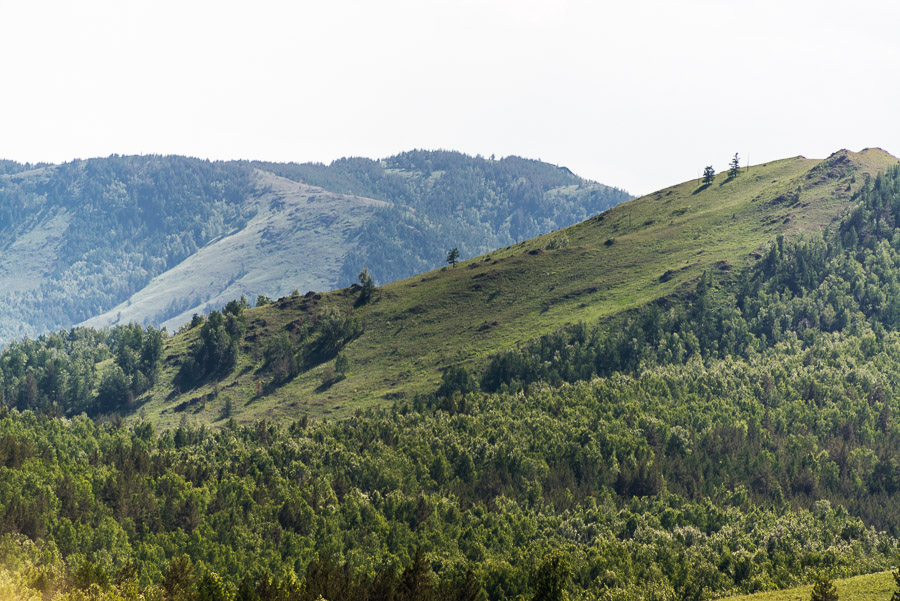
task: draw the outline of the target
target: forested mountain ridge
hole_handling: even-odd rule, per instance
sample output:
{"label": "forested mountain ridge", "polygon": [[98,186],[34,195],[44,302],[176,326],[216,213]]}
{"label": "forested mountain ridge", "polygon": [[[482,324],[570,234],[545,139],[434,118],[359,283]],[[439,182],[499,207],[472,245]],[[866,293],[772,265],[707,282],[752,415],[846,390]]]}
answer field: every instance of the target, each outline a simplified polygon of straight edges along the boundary
{"label": "forested mountain ridge", "polygon": [[[254,162],[255,166],[287,178],[319,186],[333,191],[389,201],[391,205],[361,226],[355,234],[359,244],[347,255],[339,281],[352,283],[362,267],[369,264],[381,282],[393,281],[432,269],[441,264],[450,246],[458,247],[463,257],[474,256],[579,222],[628,199],[624,192],[578,178],[567,169],[541,162],[512,156],[497,160],[466,156],[456,152],[415,150],[378,161],[360,158],[342,159],[329,164],[278,164]],[[401,234],[404,230],[414,232],[413,236]]]}
{"label": "forested mountain ridge", "polygon": [[[510,242],[509,234],[495,234],[496,220],[511,219],[522,206],[531,215],[521,229],[522,235],[534,235],[577,221],[628,198],[626,193],[578,178],[564,170],[543,163],[506,158],[495,163],[516,162],[515,179],[499,179],[495,173],[478,166],[489,161],[456,153],[420,153],[416,156],[444,155],[445,167],[478,174],[473,177],[449,173],[455,184],[439,193],[452,196],[454,210],[428,213],[442,204],[418,202],[425,190],[411,174],[381,166],[381,180],[394,182],[393,187],[380,186],[377,199],[325,189],[300,180],[294,182],[244,162],[214,162],[175,156],[110,157],[55,165],[22,165],[7,161],[0,166],[0,297],[5,309],[0,317],[0,339],[4,341],[86,322],[97,326],[133,320],[153,325],[179,325],[194,312],[204,312],[239,294],[281,296],[293,289],[327,290],[352,282],[366,265],[381,282],[439,265],[449,245],[484,250]],[[344,190],[345,160],[332,166],[309,166],[317,181]],[[270,164],[270,169],[290,171],[304,166]],[[384,230],[385,223],[404,226]],[[374,251],[359,253],[362,244]],[[386,216],[398,211],[406,217]]]}
{"label": "forested mountain ridge", "polygon": [[[137,410],[160,424],[175,425],[188,411],[195,419],[218,421],[229,399],[233,416],[246,421],[261,416],[345,415],[365,406],[396,401],[434,390],[448,367],[456,366],[486,367],[487,358],[579,321],[605,328],[651,303],[678,303],[706,270],[725,277],[754,259],[774,237],[820,231],[839,218],[872,175],[897,161],[881,150],[857,153],[841,151],[822,161],[799,157],[757,166],[733,179],[722,174],[710,185],[688,182],[621,205],[577,225],[498,250],[484,256],[377,288],[364,299],[359,287],[287,297],[271,303],[266,298],[229,302],[230,309],[209,324],[200,318],[177,335],[159,340],[161,363],[149,371],[120,353],[123,339],[139,359],[145,352],[141,336],[122,328],[106,334],[80,330],[50,337],[54,346],[81,357],[67,370],[62,363],[53,373],[70,376],[67,381],[37,385],[46,375],[35,356],[44,343],[15,344],[10,353],[24,351],[0,388],[8,397],[27,398],[22,407],[55,405],[64,413],[120,411],[134,415]],[[273,235],[278,229],[266,207],[284,204],[289,215],[313,203],[316,189],[269,174],[269,196],[261,196],[242,232],[221,237],[207,246],[213,259],[241,255],[248,245],[244,232]],[[110,340],[86,354],[80,349],[99,336]],[[189,260],[175,268],[204,273]],[[355,206],[362,206],[362,197],[345,197]],[[160,302],[178,303],[159,292]],[[197,278],[182,277],[193,286]],[[127,304],[117,309],[128,315]],[[283,200],[294,193],[297,201]]]}
{"label": "forested mountain ridge", "polygon": [[[480,365],[488,356],[578,321],[607,323],[647,304],[679,294],[708,269],[726,275],[748,261],[776,236],[821,230],[844,212],[867,177],[897,161],[880,150],[857,153],[840,152],[823,161],[795,158],[757,166],[732,181],[723,173],[712,186],[703,187],[692,181],[631,201],[578,225],[495,251],[457,265],[379,287],[370,303],[358,303],[359,290],[347,288],[329,294],[286,298],[246,313],[246,332],[232,377],[223,377],[218,386],[230,387],[216,402],[198,405],[198,399],[215,397],[215,379],[189,388],[170,384],[154,390],[142,406],[147,414],[167,425],[177,424],[183,413],[174,409],[188,403],[196,418],[217,420],[224,398],[255,398],[234,411],[240,417],[347,414],[369,404],[381,404],[435,389],[444,369],[453,365]],[[348,364],[343,378],[330,379],[333,360],[316,361],[293,369],[291,377],[281,381],[263,366],[268,345],[286,334],[295,353],[316,335],[324,316],[327,323],[347,322],[348,337],[338,345]],[[167,341],[169,383],[200,335],[197,327]]]}
{"label": "forested mountain ridge", "polygon": [[0,321],[0,340],[77,323],[118,302],[147,282],[151,277],[174,266],[213,239],[232,228],[240,228],[249,216],[241,201],[252,192],[252,169],[177,157],[115,157],[47,166],[0,177],[0,300],[4,308]]}
{"label": "forested mountain ridge", "polygon": [[795,158],[758,166],[704,185],[690,182],[635,200],[574,227],[404,281],[251,303],[237,299],[173,335],[135,325],[103,330],[81,328],[11,345],[0,354],[0,423],[0,592],[21,597],[187,599],[226,601],[551,599],[702,601],[734,594],[794,587],[817,578],[881,572],[897,565],[900,540],[900,337],[900,165],[885,152],[837,153],[822,161]]}

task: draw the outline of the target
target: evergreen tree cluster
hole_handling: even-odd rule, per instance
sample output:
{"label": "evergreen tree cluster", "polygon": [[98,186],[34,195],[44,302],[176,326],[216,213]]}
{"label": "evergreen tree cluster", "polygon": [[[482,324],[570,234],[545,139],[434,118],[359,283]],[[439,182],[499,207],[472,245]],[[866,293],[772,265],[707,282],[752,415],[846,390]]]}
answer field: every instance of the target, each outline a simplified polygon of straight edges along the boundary
{"label": "evergreen tree cluster", "polygon": [[789,241],[779,236],[757,263],[735,275],[725,275],[720,286],[711,272],[704,273],[686,302],[651,305],[609,331],[584,324],[569,326],[515,350],[493,356],[481,373],[481,390],[517,389],[539,381],[557,385],[620,372],[637,373],[645,365],[676,363],[681,365],[692,358],[741,357],[799,339],[809,350],[836,333],[858,337],[868,349],[878,348],[887,333],[900,328],[900,196],[900,169],[894,167],[859,189],[855,205],[834,230]]}
{"label": "evergreen tree cluster", "polygon": [[[66,421],[12,409],[0,415],[0,546],[5,568],[30,561],[29,584],[42,573],[45,593],[97,588],[113,594],[131,585],[149,595],[159,589],[194,599],[212,584],[227,598],[265,598],[283,586],[299,596],[315,582],[335,581],[335,590],[358,591],[389,576],[396,595],[411,568],[426,600],[449,584],[492,599],[598,596],[634,601],[656,594],[669,598],[699,598],[789,586],[811,579],[824,569],[841,576],[889,567],[898,550],[897,540],[837,504],[781,486],[809,474],[822,481],[835,473],[829,455],[815,448],[819,413],[805,400],[777,402],[766,421],[762,408],[748,398],[758,372],[724,374],[726,366],[659,367],[644,382],[615,378],[522,394],[469,394],[464,412],[436,407],[369,410],[337,423],[300,420],[286,427],[263,421],[243,426],[230,422],[220,431],[186,425],[158,434],[148,422],[121,429],[111,422],[100,426],[83,416]],[[863,454],[847,449],[860,475],[873,468]],[[759,496],[757,478],[769,478],[770,495]]]}
{"label": "evergreen tree cluster", "polygon": [[0,398],[5,406],[55,415],[76,415],[82,412],[92,415],[132,411],[134,399],[156,384],[159,376],[165,332],[133,324],[100,331],[88,328],[79,328],[43,336],[33,341],[27,339],[7,345],[0,354]]}
{"label": "evergreen tree cluster", "polygon": [[269,340],[264,350],[264,362],[260,371],[271,377],[271,385],[278,386],[290,380],[304,371],[335,358],[337,372],[329,381],[346,371],[346,358],[339,354],[343,347],[362,333],[362,327],[357,317],[351,314],[346,314],[332,307],[327,307],[287,332],[280,332]]}

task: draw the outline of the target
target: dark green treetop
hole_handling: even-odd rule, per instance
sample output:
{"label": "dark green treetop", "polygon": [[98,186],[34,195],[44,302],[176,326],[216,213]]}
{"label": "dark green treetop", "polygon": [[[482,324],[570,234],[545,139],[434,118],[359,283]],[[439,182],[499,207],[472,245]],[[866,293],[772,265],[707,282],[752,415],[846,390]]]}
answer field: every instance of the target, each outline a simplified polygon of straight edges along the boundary
{"label": "dark green treetop", "polygon": [[455,267],[459,259],[460,255],[459,248],[455,247],[448,252],[446,260],[451,266]]}
{"label": "dark green treetop", "polygon": [[735,178],[739,173],[740,169],[739,156],[736,152],[729,164],[729,170],[728,174],[729,178]]}

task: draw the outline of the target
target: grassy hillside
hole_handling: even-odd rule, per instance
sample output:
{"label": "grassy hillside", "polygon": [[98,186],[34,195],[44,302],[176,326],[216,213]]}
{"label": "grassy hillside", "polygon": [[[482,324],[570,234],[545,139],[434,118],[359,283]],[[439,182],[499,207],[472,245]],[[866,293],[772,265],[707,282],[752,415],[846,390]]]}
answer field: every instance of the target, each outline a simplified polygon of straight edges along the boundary
{"label": "grassy hillside", "polygon": [[[890,571],[836,580],[835,585],[839,599],[843,601],[889,601],[896,590],[896,585]],[[723,598],[728,601],[809,601],[813,585],[809,585],[780,591],[773,591],[761,593]]]}
{"label": "grassy hillside", "polygon": [[[490,354],[552,331],[565,323],[614,319],[630,310],[675,294],[707,269],[725,272],[745,264],[778,235],[796,236],[805,231],[819,231],[840,216],[865,178],[897,161],[878,149],[854,153],[841,151],[824,160],[795,158],[759,165],[731,180],[721,173],[712,185],[702,186],[693,180],[623,204],[580,224],[444,268],[380,287],[371,303],[354,309],[357,292],[351,288],[309,297],[287,297],[271,305],[247,311],[247,340],[237,368],[220,382],[181,392],[168,385],[199,333],[195,329],[167,340],[164,384],[153,390],[142,411],[166,425],[176,424],[184,414],[203,421],[220,419],[223,402],[231,397],[237,418],[345,415],[367,405],[380,404],[435,389],[443,368],[458,364],[479,364]],[[288,383],[256,394],[267,378],[258,369],[266,341],[295,322],[312,318],[328,307],[357,316],[365,331],[343,349],[349,365],[345,379],[323,387],[322,376],[330,362],[308,369]]]}
{"label": "grassy hillside", "polygon": [[338,161],[330,166],[208,161],[176,156],[114,156],[56,165],[22,165],[10,162],[0,165],[0,343],[82,323],[94,326],[135,321],[144,324],[178,326],[196,312],[206,311],[242,294],[279,297],[293,290],[329,290],[352,283],[366,265],[377,280],[385,282],[439,266],[448,248],[455,245],[471,255],[568,225],[630,198],[625,192],[577,177],[567,170],[541,162],[512,158],[491,161],[458,153],[418,151],[379,161],[357,159]]}

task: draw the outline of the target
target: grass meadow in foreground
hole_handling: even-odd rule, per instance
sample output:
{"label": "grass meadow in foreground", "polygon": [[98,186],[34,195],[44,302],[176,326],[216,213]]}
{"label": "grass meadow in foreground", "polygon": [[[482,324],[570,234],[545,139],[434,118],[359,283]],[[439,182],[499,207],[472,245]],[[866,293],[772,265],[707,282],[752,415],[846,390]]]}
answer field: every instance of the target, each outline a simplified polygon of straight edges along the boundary
{"label": "grass meadow in foreground", "polygon": [[[891,572],[881,572],[876,574],[865,575],[844,579],[836,580],[835,585],[840,601],[890,601],[892,595],[896,588]],[[724,598],[728,601],[810,601],[812,585],[778,591],[774,591]]]}

